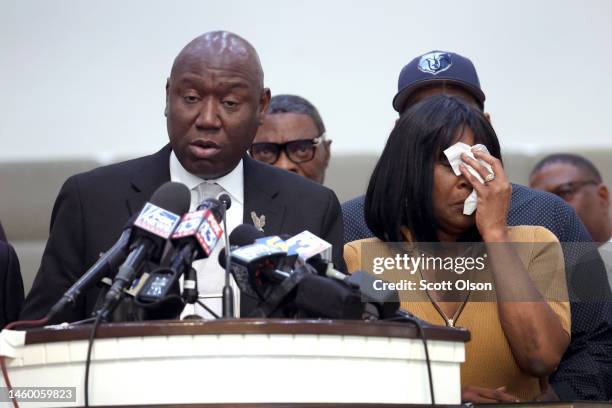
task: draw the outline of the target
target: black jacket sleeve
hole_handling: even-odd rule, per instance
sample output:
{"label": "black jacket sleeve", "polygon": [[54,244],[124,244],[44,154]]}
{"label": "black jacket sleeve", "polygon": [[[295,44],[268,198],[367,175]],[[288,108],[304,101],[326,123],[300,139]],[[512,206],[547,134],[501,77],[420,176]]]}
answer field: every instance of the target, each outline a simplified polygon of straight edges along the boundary
{"label": "black jacket sleeve", "polygon": [[18,258],[12,246],[0,241],[0,264],[1,282],[2,288],[1,293],[2,299],[0,315],[0,329],[2,329],[5,325],[18,319],[19,314],[24,300],[24,288]]}
{"label": "black jacket sleeve", "polygon": [[[50,235],[41,260],[41,265],[35,279],[31,290],[27,296],[21,316],[21,320],[35,320],[44,317],[53,305],[59,300],[62,295],[80,276],[84,270],[84,251],[86,246],[82,212],[82,206],[77,178],[73,176],[66,181],[62,187],[54,205],[51,218]],[[83,319],[85,309],[83,305],[78,305],[59,317],[61,321],[73,321]]]}

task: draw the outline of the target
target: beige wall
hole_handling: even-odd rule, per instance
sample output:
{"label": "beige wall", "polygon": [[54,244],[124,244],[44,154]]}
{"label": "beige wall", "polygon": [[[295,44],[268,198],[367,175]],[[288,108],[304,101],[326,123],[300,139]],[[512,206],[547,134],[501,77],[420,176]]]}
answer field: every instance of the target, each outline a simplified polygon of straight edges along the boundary
{"label": "beige wall", "polygon": [[[77,160],[21,162],[8,162],[0,163],[0,220],[4,226],[9,240],[14,246],[19,256],[26,292],[30,287],[40,263],[40,259],[48,234],[49,222],[53,204],[61,185],[70,175],[96,167],[101,164],[92,159]],[[377,160],[377,155],[355,155],[337,154],[332,157],[325,184],[334,190],[342,202],[364,193],[366,189],[372,170]],[[546,152],[531,155],[514,152],[506,152],[504,158],[505,165],[510,178],[513,182],[524,184],[532,167]],[[612,186],[612,150],[586,151],[577,152],[588,157],[597,165],[606,181]]]}

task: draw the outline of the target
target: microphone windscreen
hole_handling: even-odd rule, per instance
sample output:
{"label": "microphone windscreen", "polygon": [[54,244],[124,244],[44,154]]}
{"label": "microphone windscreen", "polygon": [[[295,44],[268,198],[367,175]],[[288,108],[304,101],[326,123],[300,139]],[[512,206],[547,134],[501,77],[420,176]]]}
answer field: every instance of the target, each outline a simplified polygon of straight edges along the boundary
{"label": "microphone windscreen", "polygon": [[201,211],[199,210],[212,209],[216,209],[218,210],[221,206],[222,205],[220,201],[216,199],[212,198],[208,198],[199,203],[196,209],[196,210]]}
{"label": "microphone windscreen", "polygon": [[400,299],[397,291],[392,289],[379,290],[375,288],[375,283],[378,279],[373,275],[361,270],[352,273],[345,281],[347,283],[359,287],[362,299],[367,302],[373,303],[379,311],[379,315],[381,319],[393,317],[400,305]]}
{"label": "microphone windscreen", "polygon": [[259,230],[252,225],[248,224],[241,224],[234,229],[231,233],[229,237],[230,245],[235,246],[242,246],[249,245],[254,243],[256,239],[262,238],[265,236],[263,232]]}
{"label": "microphone windscreen", "polygon": [[220,252],[219,251],[218,261],[219,265],[224,269],[226,268],[226,253],[225,248],[222,248]]}
{"label": "microphone windscreen", "polygon": [[364,309],[359,292],[343,282],[315,275],[307,275],[303,277],[298,287],[295,302],[295,306],[311,318],[344,319],[361,319]]}
{"label": "microphone windscreen", "polygon": [[220,201],[213,198],[209,198],[204,200],[197,206],[196,211],[200,211],[209,209],[213,214],[217,221],[222,221],[222,205]]}
{"label": "microphone windscreen", "polygon": [[221,193],[217,198],[223,205],[225,205],[226,210],[228,210],[231,206],[232,201],[229,195],[225,193]]}
{"label": "microphone windscreen", "polygon": [[170,181],[163,184],[153,193],[149,202],[154,205],[175,214],[181,215],[189,210],[191,197],[189,189],[184,184]]}

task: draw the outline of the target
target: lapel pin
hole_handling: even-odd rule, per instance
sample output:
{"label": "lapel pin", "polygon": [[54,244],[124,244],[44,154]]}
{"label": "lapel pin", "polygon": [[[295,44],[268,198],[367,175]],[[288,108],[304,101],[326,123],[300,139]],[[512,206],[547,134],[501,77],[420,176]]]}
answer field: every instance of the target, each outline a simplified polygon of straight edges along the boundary
{"label": "lapel pin", "polygon": [[254,210],[251,213],[251,217],[254,225],[257,229],[263,232],[263,228],[265,225],[265,215],[262,215],[258,217]]}

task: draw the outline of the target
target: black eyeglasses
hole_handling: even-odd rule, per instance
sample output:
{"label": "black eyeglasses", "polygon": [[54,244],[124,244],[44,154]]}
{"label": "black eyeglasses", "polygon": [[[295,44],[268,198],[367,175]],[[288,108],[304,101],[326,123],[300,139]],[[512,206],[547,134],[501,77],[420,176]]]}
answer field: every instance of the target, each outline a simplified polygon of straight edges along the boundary
{"label": "black eyeglasses", "polygon": [[293,162],[297,164],[307,162],[313,159],[315,155],[316,147],[323,141],[323,135],[312,139],[306,139],[296,140],[284,143],[274,143],[270,142],[254,143],[250,146],[249,153],[255,159],[270,164],[276,163],[280,156],[281,151],[284,151],[288,158]]}
{"label": "black eyeglasses", "polygon": [[598,185],[599,183],[594,180],[587,180],[583,181],[577,181],[565,183],[560,185],[550,192],[566,200],[570,199],[575,193],[585,186],[590,185]]}

